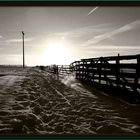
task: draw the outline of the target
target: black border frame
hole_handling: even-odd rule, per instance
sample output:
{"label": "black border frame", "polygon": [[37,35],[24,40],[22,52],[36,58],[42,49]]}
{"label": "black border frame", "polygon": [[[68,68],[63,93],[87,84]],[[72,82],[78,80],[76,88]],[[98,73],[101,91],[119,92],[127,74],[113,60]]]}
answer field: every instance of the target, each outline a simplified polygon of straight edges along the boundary
{"label": "black border frame", "polygon": [[[41,1],[37,0],[0,0],[0,7],[10,6],[13,7],[19,6],[23,7],[25,6],[29,7],[36,6],[69,6],[76,6],[74,7],[81,6],[123,6],[121,7],[130,6],[140,6],[140,0],[39,0]],[[58,140],[56,139],[65,140],[78,140],[76,139],[89,140],[93,139],[96,140],[140,140],[140,135],[62,135],[47,135],[49,136],[43,135],[5,135],[0,135],[0,140],[11,140],[9,139],[16,140],[32,140],[30,139],[37,140]]]}
{"label": "black border frame", "polygon": [[0,0],[0,6],[98,6],[96,5],[101,6],[140,6],[140,0],[131,0],[133,1],[129,0]]}

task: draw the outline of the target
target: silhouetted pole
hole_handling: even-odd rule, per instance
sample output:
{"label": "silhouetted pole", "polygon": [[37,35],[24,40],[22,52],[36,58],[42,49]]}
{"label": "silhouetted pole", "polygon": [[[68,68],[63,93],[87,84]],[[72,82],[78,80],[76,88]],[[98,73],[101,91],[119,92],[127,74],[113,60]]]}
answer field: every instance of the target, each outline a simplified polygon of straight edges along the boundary
{"label": "silhouetted pole", "polygon": [[24,54],[25,56],[24,51],[24,32],[22,31],[23,44],[23,68],[25,68],[25,57]]}

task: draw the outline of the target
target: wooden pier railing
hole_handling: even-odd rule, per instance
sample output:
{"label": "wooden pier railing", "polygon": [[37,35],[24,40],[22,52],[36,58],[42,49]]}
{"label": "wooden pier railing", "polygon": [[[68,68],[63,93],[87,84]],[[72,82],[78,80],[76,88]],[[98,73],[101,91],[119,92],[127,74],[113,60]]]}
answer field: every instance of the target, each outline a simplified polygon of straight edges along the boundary
{"label": "wooden pier railing", "polygon": [[120,89],[122,89],[126,91],[131,91],[135,93],[140,94],[140,54],[136,55],[119,56],[103,57],[95,58],[83,59],[79,60],[81,61],[76,61],[70,64],[70,67],[72,71],[75,71],[76,77],[76,79],[89,82],[96,83],[103,85],[112,87],[116,87]]}

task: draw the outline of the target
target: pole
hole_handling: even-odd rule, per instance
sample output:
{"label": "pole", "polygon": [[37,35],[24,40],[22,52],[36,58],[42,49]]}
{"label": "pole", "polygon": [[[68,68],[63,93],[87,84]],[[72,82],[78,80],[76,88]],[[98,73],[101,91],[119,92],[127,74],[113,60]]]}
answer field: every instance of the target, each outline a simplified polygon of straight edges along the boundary
{"label": "pole", "polygon": [[24,54],[25,56],[24,49],[24,32],[22,31],[23,44],[23,68],[25,68],[25,57]]}

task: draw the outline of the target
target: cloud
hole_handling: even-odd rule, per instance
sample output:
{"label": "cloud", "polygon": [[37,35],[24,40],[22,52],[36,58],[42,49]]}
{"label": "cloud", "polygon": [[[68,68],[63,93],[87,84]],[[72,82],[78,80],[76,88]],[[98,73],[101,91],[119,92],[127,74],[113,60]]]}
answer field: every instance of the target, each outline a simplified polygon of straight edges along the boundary
{"label": "cloud", "polygon": [[96,7],[90,11],[87,15],[88,16],[94,12],[94,11],[98,9],[98,7]]}
{"label": "cloud", "polygon": [[2,38],[4,37],[0,35],[0,38]]}
{"label": "cloud", "polygon": [[134,54],[134,55],[138,54],[139,51],[140,53],[140,47],[138,46],[117,46],[111,45],[113,46],[100,46],[86,47],[82,48],[79,50],[81,55],[82,53],[84,57],[87,58],[91,58],[95,57],[93,58],[104,56],[102,57],[107,56],[117,56],[119,52],[120,55],[127,55],[131,54],[130,55]]}
{"label": "cloud", "polygon": [[106,45],[104,46],[100,45],[102,46],[94,47],[94,46],[87,48],[89,49],[85,48],[80,49],[84,51],[86,50],[93,51],[97,50],[95,51],[103,51],[112,50],[110,51],[117,50],[140,50],[140,47],[138,46],[132,46],[134,47],[130,46],[113,46],[115,45],[109,46],[111,45],[107,46]]}
{"label": "cloud", "polygon": [[140,20],[139,20],[132,22],[121,27],[117,29],[110,32],[105,33],[100,35],[95,36],[91,39],[84,43],[83,46],[88,46],[94,44],[96,44],[105,39],[110,38],[121,33],[131,30],[137,28],[139,28],[140,24]]}
{"label": "cloud", "polygon": [[[16,43],[24,41],[21,39],[10,39],[5,41],[8,43]],[[28,42],[33,40],[33,38],[26,38],[28,39],[24,39],[25,42]]]}
{"label": "cloud", "polygon": [[55,36],[66,36],[71,38],[75,38],[83,36],[86,36],[92,34],[99,33],[107,31],[111,30],[110,29],[109,24],[100,24],[98,25],[88,26],[84,27],[86,26],[79,28],[75,29],[71,31],[63,32],[52,34],[53,36],[57,35]]}
{"label": "cloud", "polygon": [[5,54],[1,54],[0,57],[0,64],[11,64],[9,65],[18,64],[22,64],[22,55],[17,55],[11,54],[13,55]]}

